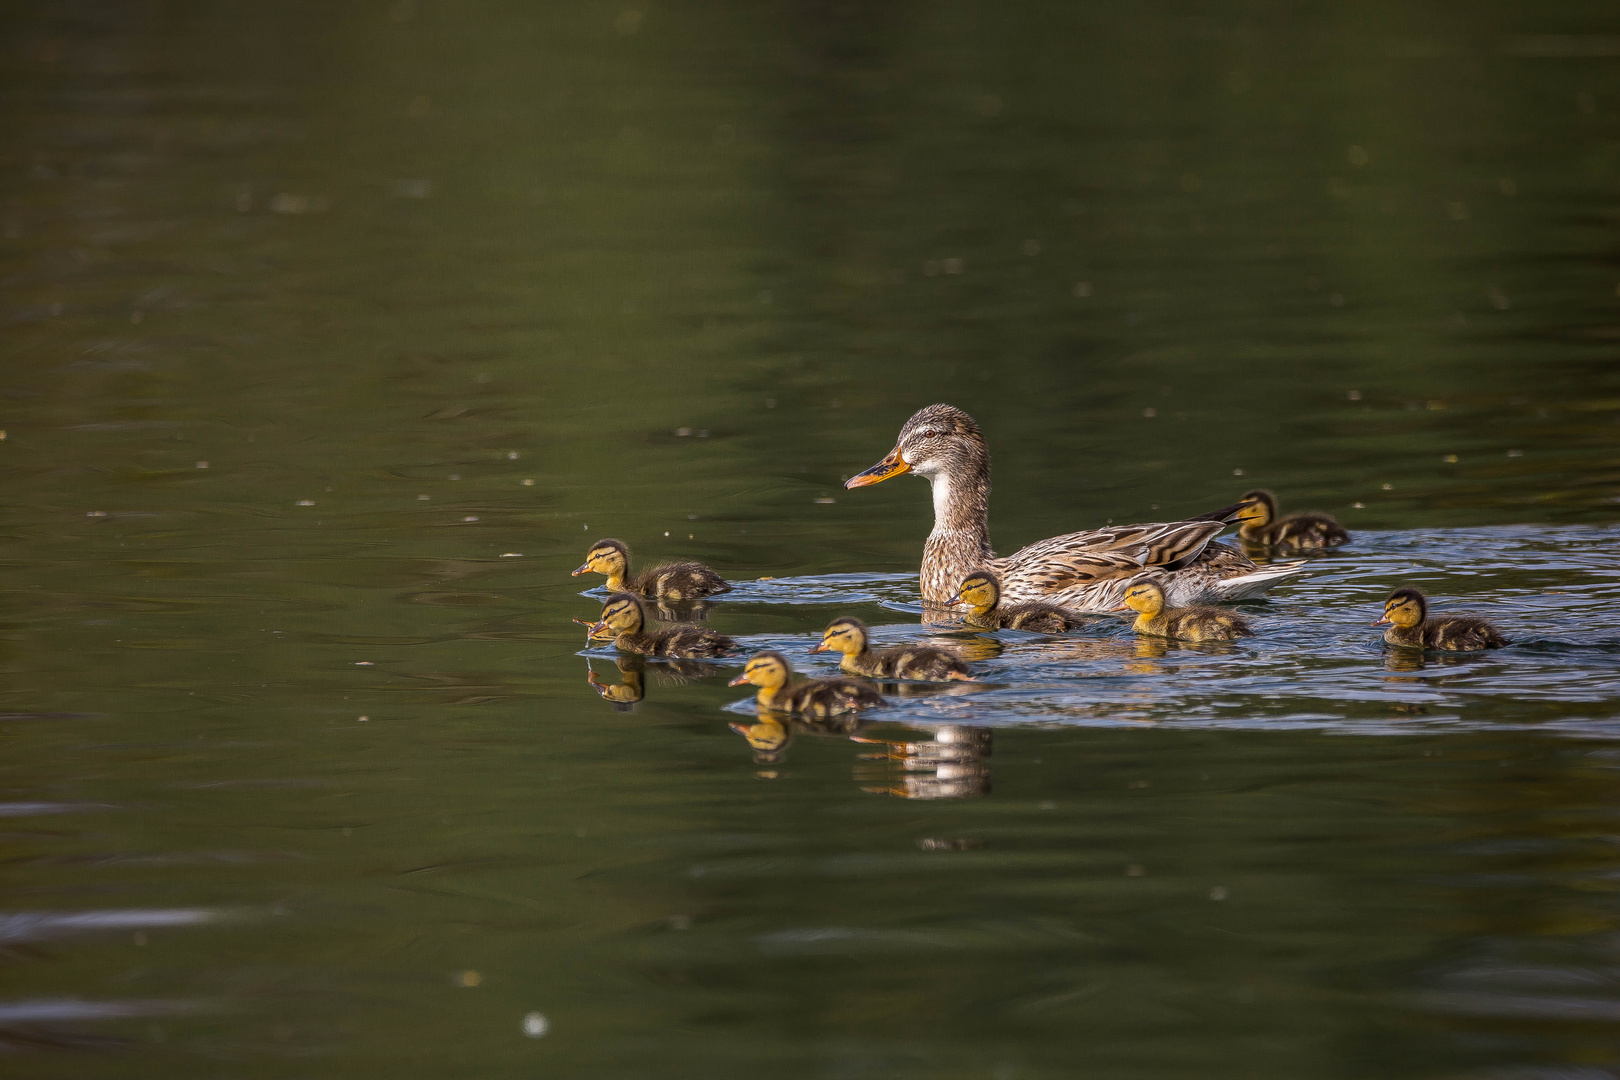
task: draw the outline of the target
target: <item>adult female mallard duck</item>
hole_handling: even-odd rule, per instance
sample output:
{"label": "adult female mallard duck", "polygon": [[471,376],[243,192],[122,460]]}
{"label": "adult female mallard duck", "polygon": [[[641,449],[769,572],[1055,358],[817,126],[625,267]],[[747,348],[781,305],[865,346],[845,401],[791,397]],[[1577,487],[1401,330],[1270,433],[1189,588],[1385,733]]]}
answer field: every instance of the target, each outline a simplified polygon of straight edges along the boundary
{"label": "adult female mallard duck", "polygon": [[794,713],[817,719],[855,711],[881,703],[883,697],[871,685],[854,680],[835,677],[809,680],[793,684],[791,667],[785,657],[775,651],[764,651],[750,658],[741,674],[727,685],[735,686],[751,683],[759,688],[755,701],[760,709]]}
{"label": "adult female mallard duck", "polygon": [[1246,543],[1291,549],[1321,549],[1340,545],[1348,541],[1350,536],[1331,515],[1319,512],[1298,512],[1279,519],[1277,503],[1273,494],[1267,490],[1255,489],[1244,494],[1239,501],[1246,507],[1236,517],[1240,524],[1237,536]]}
{"label": "adult female mallard duck", "polygon": [[850,674],[876,677],[928,681],[972,681],[969,668],[961,659],[946,650],[927,646],[902,646],[881,650],[870,649],[866,625],[853,617],[839,617],[826,628],[822,641],[809,651],[813,653],[836,651],[844,654],[839,669]]}
{"label": "adult female mallard duck", "polygon": [[1015,602],[1042,600],[1080,611],[1106,611],[1117,607],[1129,582],[1147,574],[1160,581],[1177,604],[1248,597],[1302,572],[1303,562],[1262,567],[1230,547],[1212,541],[1243,507],[1238,505],[1191,520],[1170,523],[1123,525],[1043,539],[1001,559],[993,555],[988,534],[989,456],[981,430],[966,412],[940,403],[918,411],[904,424],[895,448],[875,466],[849,479],[846,488],[866,486],[909,471],[930,480],[936,521],[924,547],[920,576],[921,594],[926,603],[945,604],[954,596],[960,582],[975,569],[989,569],[999,576],[1004,597]]}
{"label": "adult female mallard duck", "polygon": [[1157,581],[1148,579],[1133,582],[1127,587],[1122,604],[1115,610],[1133,610],[1139,613],[1132,627],[1137,633],[1194,642],[1228,641],[1254,634],[1247,621],[1234,613],[1211,607],[1167,608],[1165,593]]}
{"label": "adult female mallard duck", "polygon": [[607,577],[606,587],[613,592],[628,592],[667,601],[695,600],[729,591],[733,588],[711,569],[697,562],[687,561],[664,564],[633,574],[629,568],[630,555],[626,545],[617,539],[603,539],[592,545],[583,564],[571,573],[576,577],[589,572],[600,573]]}
{"label": "adult female mallard duck", "polygon": [[964,619],[966,626],[988,629],[1015,629],[1038,633],[1064,633],[1080,625],[1082,621],[1078,615],[1057,605],[1038,601],[1010,604],[1002,604],[1000,582],[996,575],[988,571],[976,571],[963,580],[956,594],[947,603],[966,603],[970,609]]}
{"label": "adult female mallard duck", "polygon": [[651,631],[645,629],[645,615],[637,597],[628,593],[618,593],[608,597],[598,621],[592,623],[577,618],[572,621],[588,626],[590,638],[612,637],[616,647],[625,652],[656,656],[690,658],[706,658],[723,656],[737,645],[733,639],[706,628],[692,625],[678,625]]}
{"label": "adult female mallard duck", "polygon": [[1412,648],[1449,651],[1468,651],[1499,648],[1510,643],[1489,621],[1475,617],[1459,616],[1427,617],[1427,600],[1423,593],[1415,588],[1404,587],[1395,590],[1386,601],[1383,617],[1373,622],[1373,626],[1390,624],[1382,637],[1387,643]]}

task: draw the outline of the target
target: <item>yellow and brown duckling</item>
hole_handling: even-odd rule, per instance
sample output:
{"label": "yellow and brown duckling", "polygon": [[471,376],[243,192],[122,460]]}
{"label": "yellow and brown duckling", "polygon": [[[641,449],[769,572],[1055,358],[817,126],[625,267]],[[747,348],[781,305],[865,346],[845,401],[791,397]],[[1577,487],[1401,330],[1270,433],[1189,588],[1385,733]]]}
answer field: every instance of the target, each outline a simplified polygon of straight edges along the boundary
{"label": "yellow and brown duckling", "polygon": [[1510,643],[1489,621],[1469,616],[1427,617],[1427,600],[1423,593],[1415,588],[1403,587],[1394,591],[1385,603],[1383,617],[1371,624],[1376,626],[1389,624],[1382,638],[1390,644],[1421,649],[1451,651],[1468,651],[1498,648]]}
{"label": "yellow and brown duckling", "polygon": [[1038,633],[1064,633],[1080,625],[1082,620],[1076,613],[1057,605],[1040,601],[1006,604],[1001,603],[1001,588],[999,578],[992,572],[981,570],[973,573],[963,580],[957,594],[946,603],[964,603],[971,609],[964,617],[965,625],[986,629],[1015,629]]}
{"label": "yellow and brown duckling", "polygon": [[1163,590],[1157,581],[1139,580],[1130,584],[1125,593],[1124,602],[1117,610],[1131,609],[1139,613],[1132,627],[1137,633],[1194,642],[1229,641],[1254,634],[1247,621],[1233,613],[1213,607],[1167,608]]}
{"label": "yellow and brown duckling", "polygon": [[1237,519],[1240,523],[1238,537],[1246,543],[1293,549],[1321,549],[1337,546],[1348,541],[1350,536],[1331,515],[1319,512],[1299,512],[1279,519],[1276,499],[1271,492],[1260,488],[1245,493],[1239,501],[1246,506]]}
{"label": "yellow and brown duckling", "polygon": [[599,573],[606,576],[608,590],[615,592],[627,592],[668,601],[694,600],[730,591],[732,587],[711,569],[697,562],[685,561],[660,565],[638,573],[631,573],[629,551],[624,543],[615,539],[603,539],[592,545],[583,564],[571,573],[573,577],[588,573]]}
{"label": "yellow and brown duckling", "polygon": [[794,683],[791,666],[782,654],[766,650],[750,658],[741,674],[727,685],[736,686],[748,683],[759,687],[755,701],[760,709],[794,713],[813,718],[822,718],[855,711],[881,703],[882,697],[876,689],[867,683],[838,677],[815,679]]}
{"label": "yellow and brown duckling", "polygon": [[612,637],[616,647],[625,652],[654,656],[690,658],[706,658],[723,656],[735,647],[735,640],[707,628],[693,625],[676,625],[650,631],[646,629],[644,612],[636,595],[621,592],[608,597],[598,621],[591,623],[578,619],[573,620],[588,626],[591,639]]}
{"label": "yellow and brown duckling", "polygon": [[860,620],[850,617],[840,617],[829,624],[820,643],[811,649],[812,654],[834,650],[843,654],[839,669],[847,673],[874,677],[929,681],[972,681],[970,669],[959,657],[944,649],[919,645],[909,645],[880,650],[870,649],[867,628]]}

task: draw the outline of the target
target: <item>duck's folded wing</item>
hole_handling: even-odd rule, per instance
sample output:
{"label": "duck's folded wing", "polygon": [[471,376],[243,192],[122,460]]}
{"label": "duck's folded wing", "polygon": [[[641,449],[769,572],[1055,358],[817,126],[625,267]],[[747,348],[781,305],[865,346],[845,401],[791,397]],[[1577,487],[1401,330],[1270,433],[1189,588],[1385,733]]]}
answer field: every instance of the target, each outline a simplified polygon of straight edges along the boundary
{"label": "duck's folded wing", "polygon": [[1000,561],[1005,571],[1031,581],[1048,592],[1099,581],[1115,579],[1149,569],[1174,570],[1192,563],[1226,526],[1219,520],[1191,520],[1178,522],[1125,525],[1068,534],[1043,540],[1025,547]]}

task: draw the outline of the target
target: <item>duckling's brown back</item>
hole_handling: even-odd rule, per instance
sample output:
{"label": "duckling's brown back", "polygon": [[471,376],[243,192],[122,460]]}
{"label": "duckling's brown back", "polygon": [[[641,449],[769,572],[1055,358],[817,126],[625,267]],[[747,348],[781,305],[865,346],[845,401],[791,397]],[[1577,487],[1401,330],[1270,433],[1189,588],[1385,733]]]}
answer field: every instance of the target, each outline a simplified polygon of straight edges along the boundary
{"label": "duckling's brown back", "polygon": [[654,567],[637,575],[638,592],[668,600],[687,600],[698,599],[732,590],[731,586],[712,570],[698,562],[684,561]]}
{"label": "duckling's brown back", "polygon": [[1238,615],[1214,607],[1189,607],[1168,612],[1170,635],[1190,640],[1229,640],[1236,637],[1252,636],[1253,632],[1246,621]]}
{"label": "duckling's brown back", "polygon": [[1467,616],[1452,616],[1429,620],[1423,627],[1423,639],[1426,646],[1433,649],[1452,651],[1466,651],[1501,647],[1509,643],[1507,639],[1491,624],[1485,620]]}

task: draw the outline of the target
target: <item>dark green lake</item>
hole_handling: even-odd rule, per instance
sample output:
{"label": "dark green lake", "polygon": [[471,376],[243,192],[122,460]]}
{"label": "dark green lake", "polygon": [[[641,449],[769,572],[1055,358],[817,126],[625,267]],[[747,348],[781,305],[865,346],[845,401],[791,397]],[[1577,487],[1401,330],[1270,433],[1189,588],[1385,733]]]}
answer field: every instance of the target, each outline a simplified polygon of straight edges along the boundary
{"label": "dark green lake", "polygon": [[[1620,1073],[1620,11],[1612,3],[788,4],[55,1],[0,6],[0,478],[0,1073],[50,1077],[1306,1077],[1595,1080]],[[908,414],[938,400],[975,415],[996,458],[991,527],[1002,551],[1072,528],[1197,515],[1260,485],[1341,518],[1356,540],[1245,611],[1260,633],[1232,648],[1146,646],[1107,620],[1062,639],[919,626],[914,576],[932,510],[913,478],[846,492],[840,481],[881,458]],[[621,670],[569,620],[599,611],[594,579],[568,577],[593,539],[613,535],[646,560],[699,557],[741,584],[707,615],[713,627],[827,672],[807,650],[836,613],[866,618],[883,644],[932,637],[976,650],[984,688],[893,697],[854,741],[802,731],[783,750],[756,751],[733,728],[754,722],[731,674]],[[1417,660],[1386,651],[1368,624],[1398,583],[1497,621],[1515,644],[1492,654]],[[924,768],[938,736],[973,748]]]}

